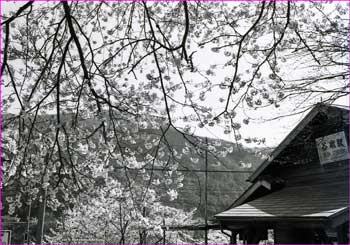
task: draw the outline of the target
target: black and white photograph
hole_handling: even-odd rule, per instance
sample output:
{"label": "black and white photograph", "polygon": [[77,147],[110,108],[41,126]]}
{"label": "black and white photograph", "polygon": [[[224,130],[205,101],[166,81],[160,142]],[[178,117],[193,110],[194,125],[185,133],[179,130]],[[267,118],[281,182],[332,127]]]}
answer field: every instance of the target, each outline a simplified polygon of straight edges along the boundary
{"label": "black and white photograph", "polygon": [[350,5],[349,1],[261,1],[185,0],[173,1],[148,0],[61,1],[22,1],[0,1],[1,29],[1,104],[1,216],[0,227],[2,244],[263,244],[349,244],[349,155],[350,50],[349,41]]}

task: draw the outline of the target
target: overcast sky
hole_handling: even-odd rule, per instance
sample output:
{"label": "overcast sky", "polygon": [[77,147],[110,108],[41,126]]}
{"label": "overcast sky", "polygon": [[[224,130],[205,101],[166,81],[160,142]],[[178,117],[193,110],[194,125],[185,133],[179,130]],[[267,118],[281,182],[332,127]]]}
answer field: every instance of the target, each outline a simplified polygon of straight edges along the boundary
{"label": "overcast sky", "polygon": [[[287,101],[278,108],[271,107],[266,109],[260,109],[256,110],[239,108],[237,112],[237,121],[243,122],[241,121],[248,116],[253,119],[247,126],[243,126],[240,131],[243,137],[251,137],[266,138],[266,146],[276,146],[296,125],[305,115],[305,113],[274,120],[270,121],[269,119],[283,115],[289,114],[295,105],[294,101]],[[229,134],[224,134],[222,127],[214,127],[200,128],[196,127],[195,134],[196,134],[213,138],[223,139],[229,141],[234,141],[233,133]],[[203,67],[212,65],[214,63],[220,64],[220,57],[208,50],[211,47],[208,47],[199,51],[194,58],[194,61]],[[23,2],[7,2],[1,1],[2,13],[8,13],[9,10],[16,10],[25,3]],[[221,97],[225,98],[227,95],[227,90],[222,90],[224,91],[215,94],[215,97],[208,98],[206,102],[220,110],[221,105],[217,102],[217,98]],[[349,98],[344,97],[335,102],[336,104],[349,106]],[[223,80],[224,74],[217,73],[213,78],[215,80]],[[1,92],[6,94],[6,88]],[[178,125],[183,126],[180,122]],[[181,115],[181,111],[179,111],[179,115]],[[249,145],[256,146],[251,144]]]}

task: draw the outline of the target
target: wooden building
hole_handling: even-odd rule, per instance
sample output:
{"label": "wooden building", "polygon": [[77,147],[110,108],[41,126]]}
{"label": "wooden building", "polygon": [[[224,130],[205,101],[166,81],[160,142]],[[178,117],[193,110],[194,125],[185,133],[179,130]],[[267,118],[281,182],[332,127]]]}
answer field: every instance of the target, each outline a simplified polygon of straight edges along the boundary
{"label": "wooden building", "polygon": [[349,113],[348,108],[318,104],[305,117],[247,180],[253,184],[225,211],[214,216],[222,230],[230,230],[233,238],[232,243],[236,241],[235,236],[239,235],[240,239],[249,244],[255,244],[262,240],[266,240],[268,230],[273,230],[275,244],[297,243],[328,243],[349,244],[349,155],[348,150],[349,140]]}

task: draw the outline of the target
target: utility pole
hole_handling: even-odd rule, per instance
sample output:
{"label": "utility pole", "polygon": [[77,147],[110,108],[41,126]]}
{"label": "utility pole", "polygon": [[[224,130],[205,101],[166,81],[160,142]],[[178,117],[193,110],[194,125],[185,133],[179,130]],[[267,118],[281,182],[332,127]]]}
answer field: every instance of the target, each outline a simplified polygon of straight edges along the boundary
{"label": "utility pole", "polygon": [[208,140],[206,137],[206,141],[205,158],[205,244],[207,245],[208,243],[208,217],[207,208],[208,190]]}
{"label": "utility pole", "polygon": [[42,219],[41,230],[41,242],[43,242],[44,234],[45,219],[46,207],[47,191],[47,187],[46,185],[44,194],[43,209]]}
{"label": "utility pole", "polygon": [[38,244],[42,244],[43,242],[44,235],[45,217],[46,206],[47,190],[47,186],[46,186],[43,192],[43,200],[41,210],[41,214],[38,221],[38,226],[37,231],[40,231],[37,234],[36,239]]}
{"label": "utility pole", "polygon": [[166,229],[165,224],[165,220],[163,217],[163,245],[165,245],[166,241]]}
{"label": "utility pole", "polygon": [[31,211],[31,206],[32,202],[30,198],[29,203],[28,213],[27,222],[27,244],[30,244],[30,239],[29,235],[30,231],[30,227]]}

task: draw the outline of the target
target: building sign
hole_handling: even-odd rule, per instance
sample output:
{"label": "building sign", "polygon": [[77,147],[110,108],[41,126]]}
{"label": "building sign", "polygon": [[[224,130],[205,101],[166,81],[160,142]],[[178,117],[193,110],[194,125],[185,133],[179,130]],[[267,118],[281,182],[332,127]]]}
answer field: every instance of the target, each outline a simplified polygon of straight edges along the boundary
{"label": "building sign", "polygon": [[316,141],[320,163],[322,164],[339,161],[349,159],[349,155],[347,143],[344,131],[337,133],[318,138],[317,137]]}
{"label": "building sign", "polygon": [[1,230],[1,240],[2,240],[1,244],[10,244],[11,242],[11,231],[9,230]]}

